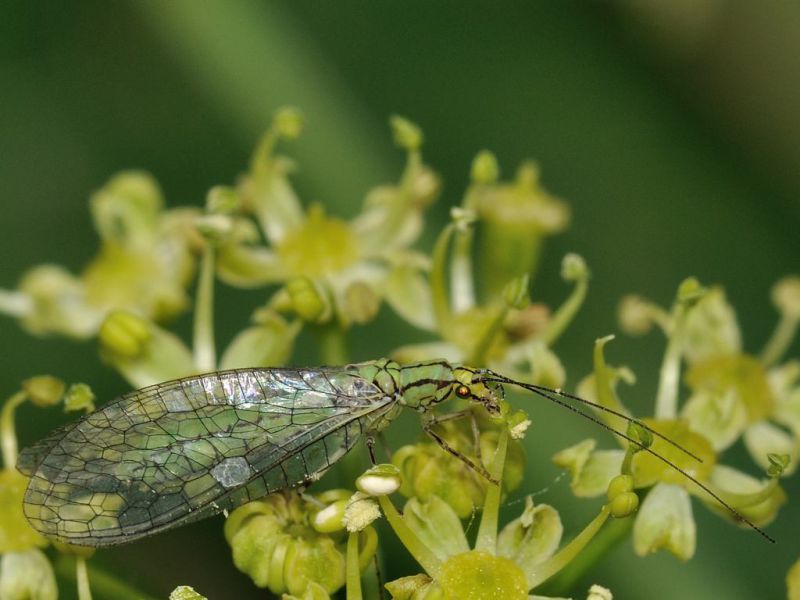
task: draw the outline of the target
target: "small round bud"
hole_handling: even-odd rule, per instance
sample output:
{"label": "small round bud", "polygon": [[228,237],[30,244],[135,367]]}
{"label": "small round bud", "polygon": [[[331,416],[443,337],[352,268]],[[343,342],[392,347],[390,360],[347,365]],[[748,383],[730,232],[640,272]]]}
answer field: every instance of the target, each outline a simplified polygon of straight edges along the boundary
{"label": "small round bud", "polygon": [[620,495],[632,492],[634,488],[634,480],[632,475],[619,475],[610,480],[607,490],[607,498],[612,501]]}
{"label": "small round bud", "polygon": [[516,176],[516,182],[518,187],[527,190],[531,190],[539,186],[541,172],[539,165],[535,161],[529,160],[525,160],[519,167]]}
{"label": "small round bud", "polygon": [[369,322],[377,316],[380,306],[380,299],[370,286],[362,281],[355,281],[346,288],[344,294],[345,311],[350,320],[358,324],[364,324]]}
{"label": "small round bud", "polygon": [[94,401],[96,397],[89,386],[84,383],[75,383],[70,386],[64,396],[65,412],[71,412],[83,410],[88,413],[94,411],[95,408]]}
{"label": "small round bud", "polygon": [[495,155],[491,152],[487,150],[481,150],[473,160],[471,168],[471,178],[474,183],[483,185],[487,185],[495,183],[499,176],[499,167]]}
{"label": "small round bud", "polygon": [[561,268],[561,276],[565,281],[572,282],[586,278],[589,274],[587,265],[582,257],[575,253],[568,253],[563,257]]}
{"label": "small round bud", "polygon": [[148,321],[132,313],[121,311],[112,311],[101,325],[98,336],[101,346],[112,353],[129,358],[136,358],[143,352],[145,346],[151,337],[151,333]]}
{"label": "small round bud", "polygon": [[800,319],[800,276],[793,275],[785,277],[780,280],[773,286],[771,294],[774,305],[783,313],[787,316],[794,319]]}
{"label": "small round bud", "polygon": [[203,596],[197,592],[192,587],[183,585],[177,587],[170,593],[169,600],[207,600],[205,596]]}
{"label": "small round bud", "polygon": [[678,289],[676,298],[678,302],[692,305],[705,295],[707,290],[703,287],[697,279],[693,277],[690,277],[681,282]]}
{"label": "small round bud", "polygon": [[652,305],[640,296],[632,295],[626,295],[620,302],[618,308],[618,321],[622,330],[631,335],[642,335],[649,332],[652,328],[654,321],[653,317],[654,313]]}
{"label": "small round bud", "polygon": [[224,186],[214,186],[209,191],[206,198],[206,209],[208,213],[214,214],[229,215],[238,211],[240,207],[241,201],[236,190],[230,187]]}
{"label": "small round bud", "polygon": [[394,114],[390,119],[390,125],[392,129],[394,140],[397,145],[407,150],[412,151],[418,150],[421,146],[423,142],[423,134],[420,128],[416,124],[405,118]]}
{"label": "small round bud", "polygon": [[400,469],[393,464],[381,464],[373,467],[357,478],[355,484],[357,489],[363,493],[372,496],[380,496],[392,494],[398,490],[402,483]]}
{"label": "small round bud", "polygon": [[278,135],[286,139],[295,139],[299,137],[302,132],[304,122],[302,114],[296,107],[287,106],[277,110],[273,118],[273,125]]}
{"label": "small round bud", "polygon": [[639,498],[637,494],[633,492],[626,492],[617,496],[611,501],[610,506],[611,514],[616,518],[626,518],[637,511],[639,504]]}
{"label": "small round bud", "polygon": [[321,533],[332,533],[344,529],[344,524],[343,519],[348,501],[343,499],[332,503],[315,514],[311,522],[312,527],[317,531]]}
{"label": "small round bud", "polygon": [[48,375],[34,376],[22,382],[22,389],[27,393],[29,400],[35,405],[40,407],[53,406],[57,404],[64,395],[65,385],[63,381],[55,377]]}
{"label": "small round bud", "polygon": [[299,277],[289,281],[286,285],[286,290],[289,296],[292,308],[297,315],[305,321],[312,322],[319,322],[325,318],[328,312],[328,306],[319,289],[309,277]]}

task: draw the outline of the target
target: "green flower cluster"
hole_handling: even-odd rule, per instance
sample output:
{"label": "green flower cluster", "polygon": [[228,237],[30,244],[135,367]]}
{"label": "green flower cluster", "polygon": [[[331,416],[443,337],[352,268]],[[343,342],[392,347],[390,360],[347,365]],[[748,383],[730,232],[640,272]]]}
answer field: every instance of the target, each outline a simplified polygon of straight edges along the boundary
{"label": "green flower cluster", "polygon": [[[773,520],[787,497],[778,480],[794,472],[798,453],[798,400],[800,396],[800,373],[796,360],[778,364],[789,345],[797,325],[800,308],[800,278],[789,277],[777,283],[772,294],[782,319],[760,357],[744,353],[735,314],[720,287],[704,288],[693,278],[682,282],[670,311],[633,295],[622,300],[619,313],[621,328],[631,334],[644,334],[656,324],[668,338],[652,417],[641,421],[694,456],[656,437],[652,449],[704,485],[698,486],[673,467],[644,452],[631,461],[634,488],[648,490],[633,527],[634,548],[641,556],[664,548],[685,561],[693,556],[696,546],[696,529],[690,501],[691,494],[718,514],[742,525],[764,526]],[[554,461],[571,472],[574,495],[587,498],[603,493],[624,460],[625,450],[598,450],[592,438],[556,454]],[[594,373],[578,384],[577,395],[629,415],[616,392],[617,382],[634,383],[634,377],[628,368],[607,366],[602,350],[610,338],[599,339],[595,348]],[[766,479],[759,479],[720,463],[720,454],[741,438],[757,465],[765,471]],[[608,425],[620,429],[620,417],[599,412]],[[680,369],[685,368],[685,397],[681,403]],[[627,448],[626,440],[617,438]]]}
{"label": "green flower cluster", "polygon": [[[202,208],[166,208],[157,183],[144,172],[120,172],[91,197],[90,208],[101,243],[97,253],[77,277],[56,265],[40,265],[24,275],[15,290],[0,290],[0,312],[13,316],[32,334],[98,339],[101,358],[135,388],[215,369],[286,365],[303,327],[315,335],[323,364],[347,364],[346,332],[373,320],[384,302],[409,324],[429,334],[430,341],[386,349],[400,363],[438,358],[490,369],[527,384],[561,389],[566,380],[566,370],[552,349],[586,299],[590,274],[584,259],[572,253],[563,257],[561,274],[570,289],[561,305],[551,308],[529,298],[544,239],[568,227],[569,206],[542,188],[537,165],[524,161],[512,181],[502,181],[495,156],[484,150],[474,158],[469,183],[429,255],[414,248],[423,228],[425,211],[439,196],[441,179],[422,159],[423,133],[401,116],[390,119],[391,133],[407,159],[398,180],[369,190],[358,215],[348,221],[327,214],[322,205],[302,203],[290,179],[294,164],[277,149],[301,135],[304,120],[295,108],[279,110],[253,153],[248,170],[233,184],[211,188]],[[786,499],[778,478],[793,473],[800,448],[800,364],[782,359],[800,323],[800,279],[791,277],[777,283],[772,296],[782,316],[776,332],[758,358],[744,352],[735,315],[720,288],[704,288],[692,279],[683,283],[669,311],[640,298],[626,297],[619,310],[622,329],[636,335],[658,325],[668,338],[653,417],[634,421],[616,393],[618,382],[633,382],[630,370],[605,364],[605,337],[594,346],[594,372],[577,386],[578,395],[600,406],[597,418],[616,431],[620,449],[599,449],[592,438],[556,454],[555,462],[571,472],[573,493],[582,497],[605,495],[605,503],[581,532],[565,543],[558,509],[527,497],[521,514],[501,528],[499,505],[522,484],[526,461],[521,443],[531,420],[502,401],[499,416],[452,399],[449,414],[423,414],[434,438],[399,448],[386,464],[373,467],[354,482],[356,491],[282,492],[237,508],[226,518],[225,533],[235,565],[259,586],[290,600],[326,600],[344,587],[348,600],[360,600],[375,577],[370,565],[381,560],[374,521],[383,516],[424,572],[387,583],[386,590],[398,600],[528,599],[557,573],[564,573],[612,517],[631,521],[635,551],[642,555],[664,548],[687,560],[694,553],[696,534],[690,495],[724,516],[766,525]],[[62,402],[67,410],[93,411],[93,396],[88,386],[42,377],[30,379],[4,405],[1,424],[4,469],[0,473],[0,598],[56,598],[55,581],[42,538],[29,527],[20,511],[26,478],[13,469],[17,451],[12,416],[23,401],[46,407]],[[214,336],[214,291],[217,280],[240,289],[264,289],[263,299],[241,331],[220,351]],[[719,463],[720,454],[741,438],[767,479],[759,480]],[[191,307],[187,290],[196,282],[191,344],[167,330],[165,323]],[[79,598],[90,599],[85,556],[59,546],[58,551],[76,556]],[[462,522],[481,511],[475,543],[470,544]],[[177,600],[204,598],[186,585],[169,596]],[[612,592],[593,585],[586,599],[609,600]],[[389,497],[397,492],[406,498],[401,515]],[[684,368],[686,400],[679,383]]]}

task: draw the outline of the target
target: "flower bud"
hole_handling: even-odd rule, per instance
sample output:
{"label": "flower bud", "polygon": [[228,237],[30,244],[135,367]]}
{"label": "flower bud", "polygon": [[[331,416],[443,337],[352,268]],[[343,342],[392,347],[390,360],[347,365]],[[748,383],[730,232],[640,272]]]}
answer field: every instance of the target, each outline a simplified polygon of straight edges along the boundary
{"label": "flower bud", "polygon": [[579,255],[575,253],[567,253],[562,260],[561,269],[561,278],[568,282],[573,282],[588,277],[589,271],[584,259]]}
{"label": "flower bud", "polygon": [[380,298],[370,286],[362,281],[356,281],[347,286],[344,292],[342,311],[348,320],[358,324],[364,324],[369,322],[377,316],[380,306]]}
{"label": "flower bud", "polygon": [[357,478],[355,484],[357,489],[363,493],[372,496],[388,495],[394,493],[400,488],[402,482],[400,470],[395,464],[381,464],[373,467]]}
{"label": "flower bud", "polygon": [[169,600],[207,600],[207,598],[198,593],[192,587],[183,585],[177,587],[170,593]]}
{"label": "flower bud", "polygon": [[499,175],[499,168],[496,157],[493,153],[487,150],[481,150],[473,160],[471,168],[471,178],[473,183],[481,185],[488,185],[496,182]]}
{"label": "flower bud", "polygon": [[43,375],[30,378],[22,382],[23,389],[27,394],[29,399],[34,405],[41,407],[54,406],[60,401],[64,394],[65,389],[65,385],[63,381],[55,377],[48,375]]}
{"label": "flower bud", "polygon": [[777,282],[772,289],[772,301],[779,311],[788,317],[796,320],[800,320],[800,276],[793,275],[785,277]]}
{"label": "flower bud", "polygon": [[608,486],[607,493],[608,499],[612,501],[619,495],[632,492],[634,488],[634,478],[630,475],[618,475],[611,480]]}
{"label": "flower bud", "polygon": [[498,183],[484,188],[476,198],[483,229],[479,242],[479,254],[482,258],[482,270],[489,295],[496,297],[508,281],[525,274],[534,275],[540,254],[541,245],[546,236],[564,230],[569,220],[569,210],[566,204],[545,191],[538,182],[538,168],[532,163],[524,163],[519,170],[516,181],[509,183]]}
{"label": "flower bud", "polygon": [[295,139],[299,137],[302,132],[304,123],[302,113],[296,107],[286,106],[277,110],[273,118],[273,126],[278,135],[286,139]]}
{"label": "flower bud", "polygon": [[395,143],[400,147],[409,151],[415,151],[419,149],[423,142],[423,135],[422,131],[416,124],[405,118],[394,114],[390,119],[390,123]]}
{"label": "flower bud", "polygon": [[652,328],[660,311],[660,309],[652,304],[652,303],[637,295],[627,295],[623,297],[618,306],[617,314],[619,324],[622,330],[630,335],[642,335],[648,333]]}
{"label": "flower bud", "polygon": [[348,500],[340,499],[330,504],[315,514],[311,520],[311,525],[315,531],[322,533],[331,533],[339,531],[345,528],[344,521],[345,509],[348,504]]}
{"label": "flower bud", "polygon": [[320,322],[329,318],[331,309],[329,302],[318,286],[309,277],[299,277],[289,281],[286,285],[286,290],[289,296],[292,308],[297,315],[305,321],[312,322]]}
{"label": "flower bud", "polygon": [[[330,595],[345,584],[345,553],[346,537],[341,535],[344,507],[349,492],[331,489],[313,499],[302,497],[295,492],[271,495],[262,500],[243,505],[232,512],[225,524],[225,536],[232,549],[234,563],[238,569],[249,575],[257,586],[269,588],[275,594],[288,593],[303,599],[313,583]],[[377,548],[377,539],[373,528],[367,527],[360,535],[359,567],[364,569]],[[320,510],[320,502],[329,506]]]}
{"label": "flower bud", "polygon": [[84,383],[75,383],[70,386],[64,396],[64,400],[65,412],[73,412],[82,410],[87,413],[93,412],[95,408],[94,402],[96,397],[89,386]]}
{"label": "flower bud", "polygon": [[613,498],[610,503],[610,514],[616,518],[625,518],[636,512],[639,505],[639,496],[634,492],[626,492],[618,495]]}
{"label": "flower bud", "polygon": [[130,312],[117,310],[110,312],[99,329],[99,341],[103,349],[117,355],[128,358],[135,358],[143,352],[145,346],[150,339],[151,335],[148,321]]}
{"label": "flower bud", "polygon": [[229,215],[238,212],[241,206],[241,202],[238,193],[235,189],[224,186],[214,186],[208,191],[206,199],[206,210],[208,214]]}

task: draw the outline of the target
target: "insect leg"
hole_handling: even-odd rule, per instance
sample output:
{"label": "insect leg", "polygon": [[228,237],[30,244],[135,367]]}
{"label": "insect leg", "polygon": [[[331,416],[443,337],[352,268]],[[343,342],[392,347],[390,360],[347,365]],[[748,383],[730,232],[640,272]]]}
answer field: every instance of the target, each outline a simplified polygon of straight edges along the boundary
{"label": "insect leg", "polygon": [[480,432],[478,426],[477,420],[473,411],[468,409],[448,413],[443,415],[438,415],[431,417],[429,424],[432,426],[445,422],[467,418],[469,419],[472,431],[476,458],[481,462]]}
{"label": "insect leg", "polygon": [[369,455],[370,461],[373,466],[377,465],[377,463],[374,451],[374,447],[376,442],[375,438],[372,434],[368,434],[366,438],[366,443]]}
{"label": "insect leg", "polygon": [[478,473],[488,481],[498,486],[499,481],[493,477],[482,464],[477,464],[469,458],[451,446],[438,434],[433,430],[431,424],[425,423],[423,427],[424,432],[432,438],[442,449],[446,451],[469,467],[474,471]]}

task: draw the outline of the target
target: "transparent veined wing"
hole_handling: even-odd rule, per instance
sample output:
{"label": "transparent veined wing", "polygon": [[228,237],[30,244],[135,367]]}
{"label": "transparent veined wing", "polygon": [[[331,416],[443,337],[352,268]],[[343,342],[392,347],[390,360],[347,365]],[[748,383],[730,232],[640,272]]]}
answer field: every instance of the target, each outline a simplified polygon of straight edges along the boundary
{"label": "transparent veined wing", "polygon": [[192,522],[259,497],[312,480],[343,456],[373,424],[395,408],[395,400],[355,373],[330,369],[241,369],[190,377],[145,388],[122,396],[76,422],[66,426],[21,453],[17,467],[31,478],[24,500],[24,511],[34,528],[48,536],[75,544],[97,546],[118,544]]}

